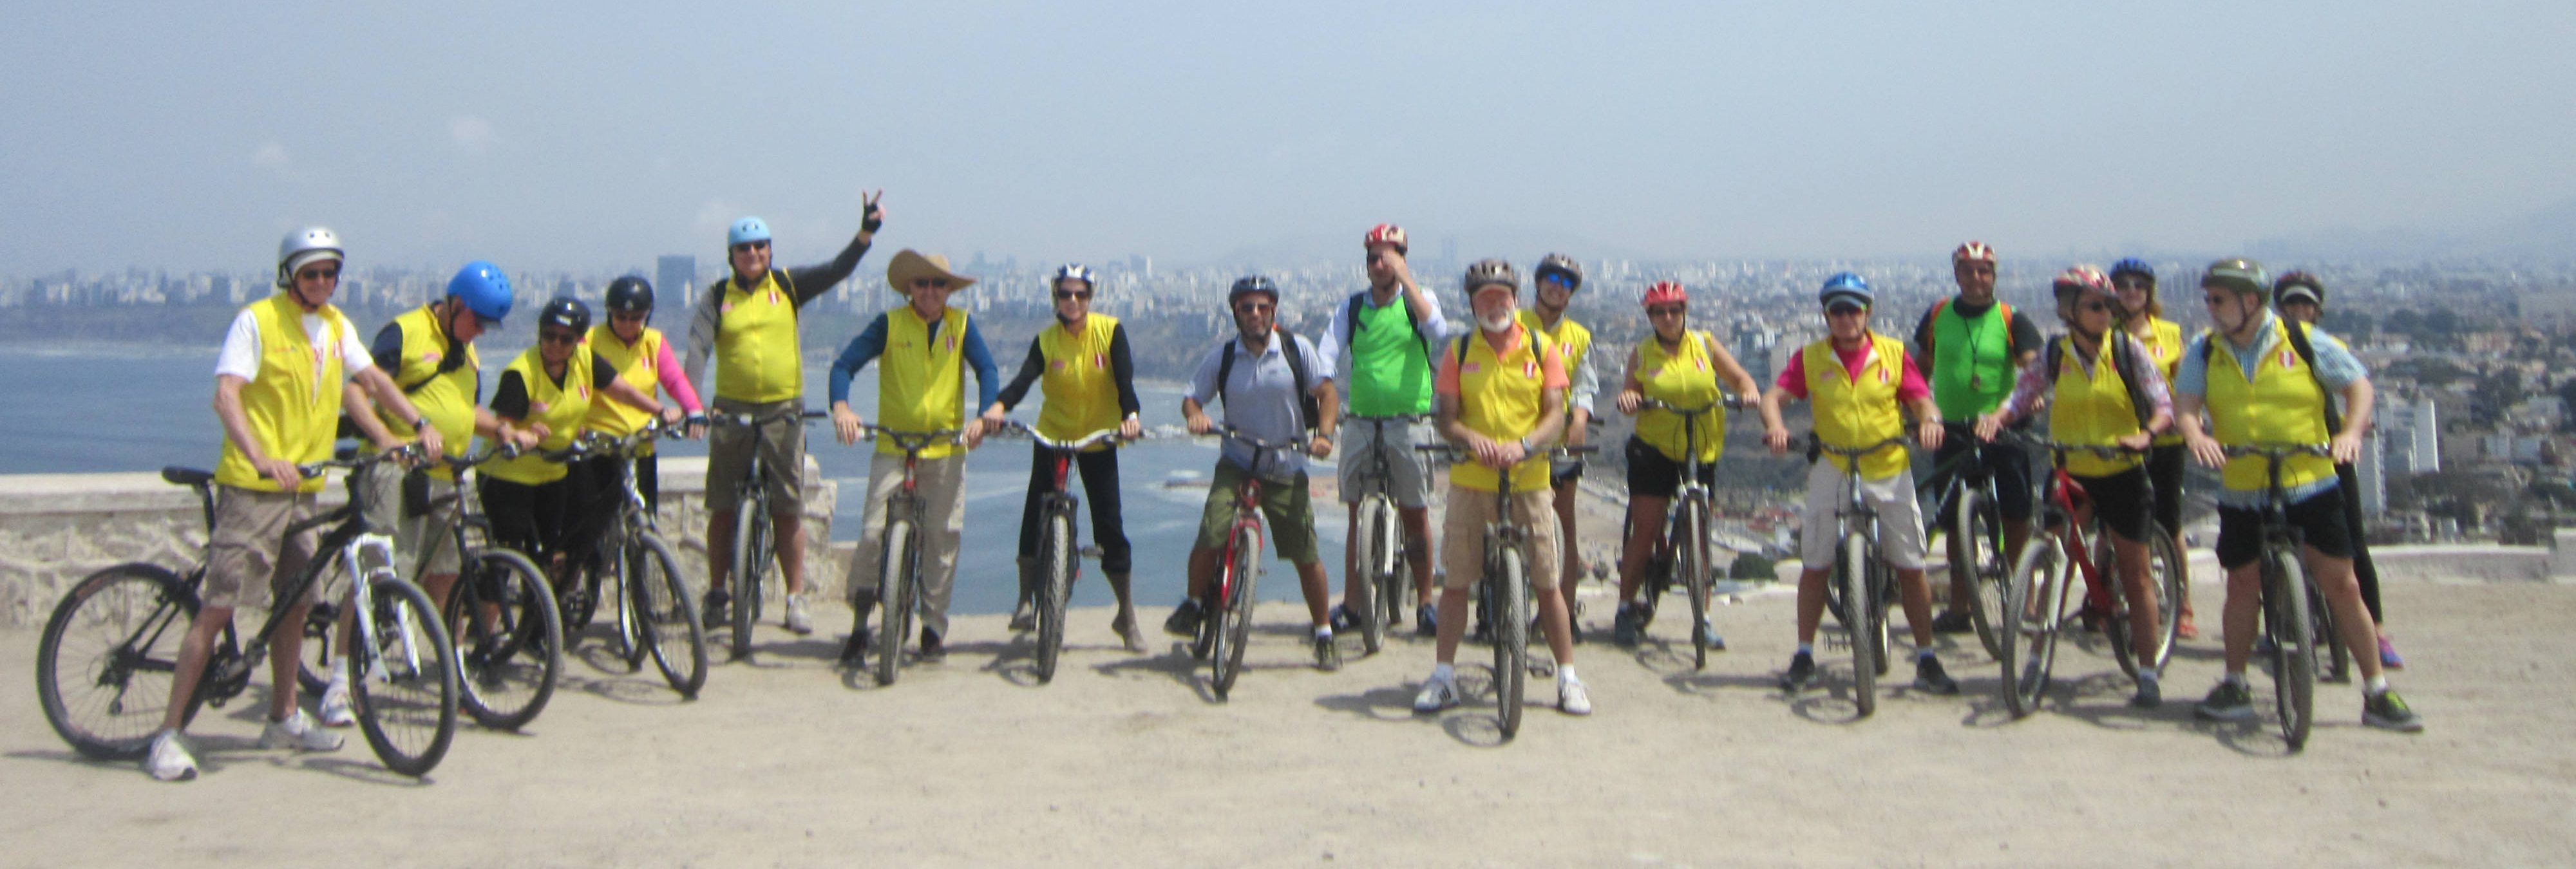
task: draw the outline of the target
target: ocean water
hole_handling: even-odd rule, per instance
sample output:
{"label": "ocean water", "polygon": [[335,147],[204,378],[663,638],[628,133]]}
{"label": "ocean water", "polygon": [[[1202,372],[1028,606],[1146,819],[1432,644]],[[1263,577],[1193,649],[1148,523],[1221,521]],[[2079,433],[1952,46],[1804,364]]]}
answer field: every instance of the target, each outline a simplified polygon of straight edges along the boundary
{"label": "ocean water", "polygon": [[[222,437],[211,408],[215,347],[189,348],[66,345],[0,349],[0,404],[18,411],[0,418],[0,474],[154,471],[166,465],[213,466]],[[1171,437],[1132,444],[1121,451],[1123,514],[1135,554],[1138,605],[1155,619],[1183,593],[1185,564],[1206,492],[1204,486],[1166,486],[1167,481],[1206,476],[1218,458],[1214,442]],[[1007,611],[1016,594],[1017,519],[1026,488],[1030,454],[1025,440],[993,441],[969,455],[965,488],[967,520],[953,609],[963,614]],[[852,541],[866,522],[862,500],[872,443],[843,448],[820,422],[809,428],[808,446],[824,476],[840,484],[833,537]],[[1317,505],[1323,561],[1339,589],[1344,514],[1337,504]],[[1140,383],[1144,422],[1150,426],[1180,423],[1178,386]],[[1273,558],[1264,572],[1261,599],[1301,600],[1290,566]],[[1072,602],[1079,607],[1113,603],[1095,562],[1085,565]],[[828,362],[807,362],[807,395],[816,410],[825,406]],[[873,419],[875,374],[872,368],[854,380],[852,405]],[[495,344],[483,354],[487,386],[517,350]],[[702,444],[682,441],[664,446],[669,455],[703,455]],[[1038,399],[1034,392],[1013,417],[1034,421]],[[1090,533],[1087,506],[1080,519],[1086,544]],[[996,354],[1015,361],[1022,353],[1012,347]],[[1314,473],[1330,474],[1330,465],[1317,463]]]}

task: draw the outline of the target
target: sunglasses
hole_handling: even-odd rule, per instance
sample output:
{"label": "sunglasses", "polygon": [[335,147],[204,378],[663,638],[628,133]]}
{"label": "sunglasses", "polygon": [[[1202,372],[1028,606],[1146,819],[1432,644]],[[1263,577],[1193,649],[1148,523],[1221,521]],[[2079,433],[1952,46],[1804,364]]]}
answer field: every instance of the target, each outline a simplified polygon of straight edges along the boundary
{"label": "sunglasses", "polygon": [[580,336],[569,331],[553,330],[541,332],[539,338],[542,343],[570,345],[579,343]]}
{"label": "sunglasses", "polygon": [[306,269],[296,272],[296,278],[307,280],[337,280],[340,275],[340,270],[336,268],[328,269]]}
{"label": "sunglasses", "polygon": [[2085,313],[2101,313],[2110,311],[2110,307],[2107,303],[2099,301],[2086,301],[2078,304],[2078,311]]}
{"label": "sunglasses", "polygon": [[1863,315],[1868,311],[1865,307],[1845,304],[1847,305],[1837,305],[1830,308],[1826,312],[1828,316],[1852,316]]}
{"label": "sunglasses", "polygon": [[950,282],[943,278],[916,278],[909,283],[913,289],[926,289],[945,290],[950,286]]}
{"label": "sunglasses", "polygon": [[1235,312],[1246,314],[1266,313],[1274,309],[1275,305],[1271,303],[1258,303],[1248,302],[1234,305]]}
{"label": "sunglasses", "polygon": [[1059,301],[1074,300],[1088,301],[1092,298],[1093,292],[1088,290],[1076,291],[1058,290],[1053,293],[1055,299]]}
{"label": "sunglasses", "polygon": [[2224,293],[2212,293],[2204,295],[2204,302],[2206,306],[2214,307],[2226,304],[2232,300],[2228,294]]}
{"label": "sunglasses", "polygon": [[612,320],[618,322],[642,322],[648,319],[649,314],[641,312],[614,312],[610,315]]}
{"label": "sunglasses", "polygon": [[2145,290],[2152,289],[2154,285],[2151,281],[2139,278],[2124,278],[2114,282],[2116,288],[2123,291],[2132,290]]}
{"label": "sunglasses", "polygon": [[1686,306],[1673,305],[1671,306],[1654,306],[1647,309],[1648,315],[1656,317],[1667,316],[1681,316],[1686,314]]}
{"label": "sunglasses", "polygon": [[475,311],[472,315],[479,328],[487,331],[499,328],[502,323],[501,319],[484,315]]}
{"label": "sunglasses", "polygon": [[737,243],[730,246],[731,251],[735,253],[767,249],[770,242],[765,241],[753,241]]}

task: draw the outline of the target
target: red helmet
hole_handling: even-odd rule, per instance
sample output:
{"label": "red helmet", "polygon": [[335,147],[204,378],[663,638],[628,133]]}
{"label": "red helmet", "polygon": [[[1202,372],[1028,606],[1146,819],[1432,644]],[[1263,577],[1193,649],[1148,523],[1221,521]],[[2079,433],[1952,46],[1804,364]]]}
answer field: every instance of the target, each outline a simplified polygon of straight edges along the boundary
{"label": "red helmet", "polygon": [[2069,293],[2095,295],[2117,301],[2117,294],[2110,280],[2099,267],[2088,264],[2080,264],[2069,267],[2052,281],[2053,292],[2063,300]]}
{"label": "red helmet", "polygon": [[1642,305],[1648,307],[1669,303],[1687,303],[1688,297],[1686,289],[1678,282],[1668,281],[1660,281],[1653,284],[1646,290],[1642,299]]}
{"label": "red helmet", "polygon": [[1971,240],[1959,246],[1952,254],[1954,266],[1960,263],[1970,261],[1981,261],[1990,265],[1994,264],[1997,258],[1993,249],[1981,241]]}
{"label": "red helmet", "polygon": [[1409,254],[1407,237],[1403,229],[1393,224],[1379,224],[1371,229],[1364,237],[1364,248],[1371,247],[1382,244],[1393,246],[1400,254]]}

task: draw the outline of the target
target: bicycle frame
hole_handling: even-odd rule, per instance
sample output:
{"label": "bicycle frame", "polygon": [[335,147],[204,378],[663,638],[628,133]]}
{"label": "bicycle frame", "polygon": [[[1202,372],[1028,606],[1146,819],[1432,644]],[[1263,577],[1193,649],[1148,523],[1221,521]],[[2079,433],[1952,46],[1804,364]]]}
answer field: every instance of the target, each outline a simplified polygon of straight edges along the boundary
{"label": "bicycle frame", "polygon": [[[358,484],[358,472],[378,461],[407,460],[415,454],[409,446],[401,449],[354,459],[333,459],[298,468],[306,476],[318,476],[333,468],[352,471],[344,480],[351,500],[340,508],[291,524],[281,537],[281,542],[326,526],[311,558],[287,591],[274,601],[302,601],[335,563],[351,577],[351,605],[355,614],[373,612],[374,600],[370,586],[379,572],[390,576],[395,559],[392,539],[366,523],[366,487]],[[232,642],[222,642],[210,654],[197,689],[208,705],[218,707],[246,690],[252,674],[267,660],[271,638],[293,606],[276,606],[248,643],[235,650]],[[379,648],[372,618],[355,618],[359,642],[355,647],[373,656]],[[417,668],[419,653],[406,629],[402,649],[408,664]],[[390,680],[392,672],[386,668],[369,666],[362,671]],[[208,523],[212,529],[212,512],[209,506]],[[193,575],[202,581],[202,568]]]}

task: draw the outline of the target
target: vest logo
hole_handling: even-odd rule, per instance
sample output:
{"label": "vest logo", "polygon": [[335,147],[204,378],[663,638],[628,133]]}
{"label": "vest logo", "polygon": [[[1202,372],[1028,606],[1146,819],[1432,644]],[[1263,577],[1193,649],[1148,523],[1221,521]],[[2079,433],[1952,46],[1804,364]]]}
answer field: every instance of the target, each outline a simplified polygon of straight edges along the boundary
{"label": "vest logo", "polygon": [[780,298],[778,293],[774,288],[766,293],[768,303],[772,305],[780,304]]}
{"label": "vest logo", "polygon": [[589,385],[581,385],[576,387],[576,393],[578,397],[584,400],[588,400],[592,394]]}
{"label": "vest logo", "polygon": [[721,303],[720,308],[720,313],[728,313],[735,308],[735,303],[729,299]]}
{"label": "vest logo", "polygon": [[1522,368],[1524,378],[1534,378],[1538,376],[1539,367],[1536,360],[1532,359],[1524,362]]}
{"label": "vest logo", "polygon": [[2293,349],[2284,349],[2279,352],[2277,357],[2280,367],[2284,370],[2288,370],[2294,367],[2296,359]]}
{"label": "vest logo", "polygon": [[1877,367],[1877,378],[1879,383],[1884,385],[1890,382],[1890,375],[1888,369],[1883,366]]}
{"label": "vest logo", "polygon": [[428,350],[421,354],[420,361],[425,363],[434,364],[442,360],[443,355],[440,351],[434,350]]}
{"label": "vest logo", "polygon": [[942,338],[943,352],[954,352],[957,348],[957,340],[955,335],[951,334]]}
{"label": "vest logo", "polygon": [[1483,368],[1483,363],[1471,361],[1465,363],[1462,367],[1462,374],[1476,374],[1481,372]]}
{"label": "vest logo", "polygon": [[1052,370],[1061,371],[1065,370],[1069,364],[1064,360],[1058,359],[1050,361],[1049,366]]}
{"label": "vest logo", "polygon": [[1095,353],[1092,362],[1094,368],[1107,368],[1108,366],[1104,355]]}

